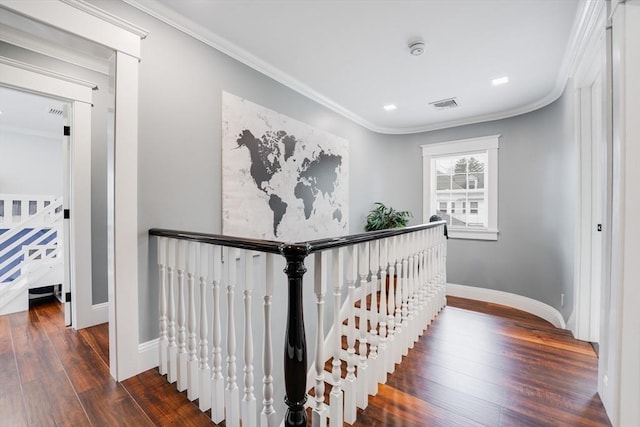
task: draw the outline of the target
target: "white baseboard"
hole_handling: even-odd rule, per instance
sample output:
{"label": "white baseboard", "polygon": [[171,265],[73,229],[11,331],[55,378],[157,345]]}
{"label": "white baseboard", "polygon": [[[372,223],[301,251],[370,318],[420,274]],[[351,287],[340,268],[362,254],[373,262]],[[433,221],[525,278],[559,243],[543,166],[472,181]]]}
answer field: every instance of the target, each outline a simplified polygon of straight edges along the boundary
{"label": "white baseboard", "polygon": [[143,372],[156,367],[159,366],[159,339],[157,338],[152,340],[142,343],[138,345],[140,367],[139,365],[139,372]]}
{"label": "white baseboard", "polygon": [[507,306],[533,314],[553,324],[555,327],[565,329],[566,325],[564,318],[558,310],[551,306],[540,301],[519,295],[502,291],[463,285],[453,284],[448,283],[446,287],[447,291],[447,295],[498,304]]}
{"label": "white baseboard", "polygon": [[96,325],[98,324],[107,323],[109,320],[108,312],[109,304],[108,302],[101,303],[92,305],[92,324]]}

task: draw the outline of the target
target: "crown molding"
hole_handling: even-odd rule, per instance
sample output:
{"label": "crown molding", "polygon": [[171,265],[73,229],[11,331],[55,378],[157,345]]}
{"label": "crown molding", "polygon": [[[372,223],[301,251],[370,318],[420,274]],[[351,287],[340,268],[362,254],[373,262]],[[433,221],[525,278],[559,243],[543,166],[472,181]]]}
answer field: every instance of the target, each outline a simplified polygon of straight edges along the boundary
{"label": "crown molding", "polygon": [[310,99],[371,131],[382,134],[413,134],[509,118],[537,110],[550,104],[561,96],[568,80],[578,60],[583,54],[589,39],[596,27],[597,19],[601,10],[605,5],[605,0],[582,0],[579,7],[565,51],[564,59],[556,78],[556,82],[551,91],[541,98],[525,105],[502,111],[455,120],[412,127],[391,127],[379,126],[352,112],[279,69],[200,25],[189,20],[155,0],[147,0],[143,3],[139,0],[122,0],[122,1],[172,27],[250,67]]}

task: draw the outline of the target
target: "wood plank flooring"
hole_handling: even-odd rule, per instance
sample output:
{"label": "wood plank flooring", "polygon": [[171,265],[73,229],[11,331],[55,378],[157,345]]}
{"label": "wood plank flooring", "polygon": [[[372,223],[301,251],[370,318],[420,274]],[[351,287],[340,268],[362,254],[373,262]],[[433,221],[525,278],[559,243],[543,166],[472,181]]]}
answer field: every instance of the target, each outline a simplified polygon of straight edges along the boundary
{"label": "wood plank flooring", "polygon": [[[370,397],[368,409],[359,411],[357,426],[490,426],[610,426],[596,390],[597,358],[590,344],[574,340],[569,332],[557,329],[537,317],[502,306],[449,297],[448,305],[384,385],[380,385],[378,396]],[[119,383],[110,378],[108,367],[108,325],[101,325],[78,332],[64,327],[61,307],[54,299],[35,303],[30,311],[0,317],[0,426],[120,426],[198,426],[212,425],[209,418],[153,369]]]}

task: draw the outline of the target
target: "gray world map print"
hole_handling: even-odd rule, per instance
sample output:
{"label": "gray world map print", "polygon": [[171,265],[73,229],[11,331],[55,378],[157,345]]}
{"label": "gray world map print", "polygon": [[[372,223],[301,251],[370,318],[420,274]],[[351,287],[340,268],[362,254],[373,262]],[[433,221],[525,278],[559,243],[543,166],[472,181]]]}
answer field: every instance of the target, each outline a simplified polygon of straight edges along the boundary
{"label": "gray world map print", "polygon": [[337,236],[348,232],[348,173],[348,145],[346,140],[316,129],[236,96],[223,92],[223,234],[282,241],[300,241]]}

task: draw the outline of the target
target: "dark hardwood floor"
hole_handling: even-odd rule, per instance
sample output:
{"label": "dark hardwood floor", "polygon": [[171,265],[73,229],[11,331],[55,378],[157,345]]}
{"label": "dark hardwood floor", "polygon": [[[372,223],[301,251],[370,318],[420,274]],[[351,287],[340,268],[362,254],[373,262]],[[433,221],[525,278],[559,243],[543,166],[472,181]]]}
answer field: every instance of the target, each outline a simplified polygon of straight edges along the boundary
{"label": "dark hardwood floor", "polygon": [[[602,405],[596,393],[597,358],[590,344],[574,340],[569,332],[557,329],[535,316],[501,306],[456,298],[448,298],[448,305],[384,385],[380,385],[378,395],[369,398],[369,407],[364,411],[359,410],[357,426],[610,426]],[[108,367],[108,325],[101,325],[77,332],[63,326],[62,308],[54,299],[34,303],[30,311],[0,317],[0,426],[120,426],[170,425],[183,426],[211,425],[208,415],[202,413],[155,370],[150,370],[120,383],[110,378]]]}

